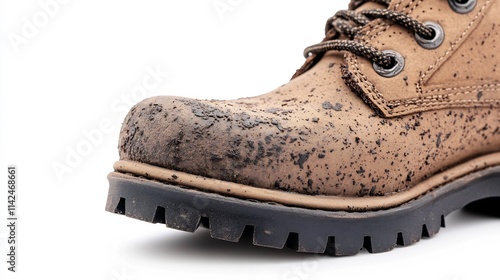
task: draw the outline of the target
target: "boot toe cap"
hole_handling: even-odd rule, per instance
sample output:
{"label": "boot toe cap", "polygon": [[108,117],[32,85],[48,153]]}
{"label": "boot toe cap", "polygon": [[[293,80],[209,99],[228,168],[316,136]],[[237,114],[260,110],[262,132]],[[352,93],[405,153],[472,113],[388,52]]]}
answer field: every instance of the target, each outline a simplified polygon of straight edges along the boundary
{"label": "boot toe cap", "polygon": [[148,98],[132,108],[123,123],[120,135],[119,146],[120,159],[140,162],[197,175],[229,181],[252,185],[264,185],[264,180],[251,171],[262,167],[264,157],[278,155],[280,149],[270,143],[270,138],[265,136],[278,133],[283,130],[278,122],[272,119],[264,113],[252,114],[248,109],[252,104],[246,104],[245,109],[226,101],[209,101],[167,96]]}

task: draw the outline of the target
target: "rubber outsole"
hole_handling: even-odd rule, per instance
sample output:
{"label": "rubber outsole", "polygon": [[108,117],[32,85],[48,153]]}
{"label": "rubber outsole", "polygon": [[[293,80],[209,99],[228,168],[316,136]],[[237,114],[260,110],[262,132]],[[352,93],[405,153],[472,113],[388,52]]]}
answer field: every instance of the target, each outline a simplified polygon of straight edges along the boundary
{"label": "rubber outsole", "polygon": [[480,209],[496,214],[500,213],[500,166],[475,172],[445,185],[438,187],[422,196],[397,207],[385,210],[362,212],[328,211],[301,208],[224,196],[155,181],[116,172],[111,173],[108,177],[110,185],[106,207],[107,211],[152,223],[164,223],[167,227],[193,233],[200,225],[209,228],[211,237],[232,242],[238,242],[244,232],[253,232],[253,245],[281,249],[287,246],[300,252],[315,253],[325,253],[337,256],[354,255],[364,248],[373,253],[386,252],[399,245],[406,246],[416,243],[423,237],[433,237],[445,224],[445,216],[470,204]]}

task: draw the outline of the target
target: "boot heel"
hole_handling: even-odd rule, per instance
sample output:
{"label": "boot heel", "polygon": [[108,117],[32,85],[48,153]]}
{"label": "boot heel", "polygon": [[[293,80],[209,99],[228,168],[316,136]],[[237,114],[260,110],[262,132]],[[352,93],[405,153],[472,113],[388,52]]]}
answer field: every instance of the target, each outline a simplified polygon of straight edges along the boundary
{"label": "boot heel", "polygon": [[490,198],[482,199],[471,203],[464,207],[465,210],[472,213],[490,216],[492,217],[496,217],[500,218],[500,197],[492,197]]}

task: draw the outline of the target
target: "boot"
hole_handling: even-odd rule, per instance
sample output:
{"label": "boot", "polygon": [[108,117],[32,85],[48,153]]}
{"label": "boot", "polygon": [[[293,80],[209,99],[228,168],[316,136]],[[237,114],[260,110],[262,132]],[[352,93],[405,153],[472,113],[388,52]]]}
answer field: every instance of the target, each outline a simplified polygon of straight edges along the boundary
{"label": "boot", "polygon": [[106,210],[153,223],[164,223],[171,228],[193,232],[201,225],[209,228],[211,237],[237,243],[244,231],[253,233],[253,244],[282,249],[286,244],[300,252],[354,255],[364,248],[371,252],[385,252],[398,245],[406,246],[436,234],[443,225],[446,215],[469,204],[500,213],[500,179],[500,1],[490,0],[358,0],[351,2],[348,10],[340,11],[327,21],[325,39],[320,43],[305,49],[306,61],[289,83],[269,93],[254,97],[227,101],[201,100],[164,96],[144,100],[131,109],[122,126],[119,142],[119,159],[109,177],[110,185]]}

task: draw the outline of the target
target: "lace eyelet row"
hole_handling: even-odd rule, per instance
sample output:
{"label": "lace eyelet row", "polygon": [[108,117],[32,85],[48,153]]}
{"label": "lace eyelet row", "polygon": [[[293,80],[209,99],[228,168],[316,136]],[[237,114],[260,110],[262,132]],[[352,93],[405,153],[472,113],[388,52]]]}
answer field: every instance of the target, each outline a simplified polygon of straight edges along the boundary
{"label": "lace eyelet row", "polygon": [[[393,64],[389,67],[385,67],[373,62],[373,68],[380,76],[388,78],[394,77],[401,73],[404,68],[405,60],[401,54],[393,50],[384,50],[383,53],[389,56],[393,60]],[[422,47],[429,50],[438,48],[444,42],[445,32],[441,25],[432,21],[428,21],[423,24],[434,31],[432,38],[425,38],[415,33],[415,38],[418,44]],[[453,11],[457,13],[464,14],[471,12],[477,6],[477,0],[448,0],[450,6]]]}

